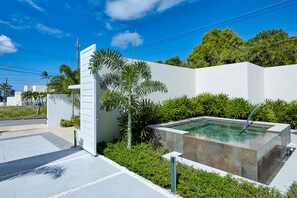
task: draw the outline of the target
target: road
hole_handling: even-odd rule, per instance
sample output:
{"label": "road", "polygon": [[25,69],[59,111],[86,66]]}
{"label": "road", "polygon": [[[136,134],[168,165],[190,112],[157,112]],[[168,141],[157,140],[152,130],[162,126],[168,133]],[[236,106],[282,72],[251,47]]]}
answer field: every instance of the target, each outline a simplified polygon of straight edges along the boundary
{"label": "road", "polygon": [[11,126],[25,125],[38,124],[46,124],[47,119],[25,119],[23,120],[8,120],[0,121],[0,127]]}

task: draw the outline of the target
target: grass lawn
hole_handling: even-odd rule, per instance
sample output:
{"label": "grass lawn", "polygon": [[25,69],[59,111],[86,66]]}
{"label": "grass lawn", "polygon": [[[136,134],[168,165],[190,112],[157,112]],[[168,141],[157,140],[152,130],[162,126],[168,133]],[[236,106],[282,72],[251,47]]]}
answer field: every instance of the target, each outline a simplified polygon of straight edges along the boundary
{"label": "grass lawn", "polygon": [[36,114],[37,110],[38,107],[26,106],[0,106],[0,120],[13,119],[33,118],[45,118],[46,116],[46,107],[41,107],[39,116]]}

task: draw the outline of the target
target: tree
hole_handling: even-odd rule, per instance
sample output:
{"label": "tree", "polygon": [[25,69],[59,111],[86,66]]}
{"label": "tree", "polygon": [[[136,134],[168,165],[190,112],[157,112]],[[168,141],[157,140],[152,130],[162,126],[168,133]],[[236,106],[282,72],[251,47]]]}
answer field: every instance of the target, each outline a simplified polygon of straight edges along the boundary
{"label": "tree", "polygon": [[259,33],[254,37],[248,40],[246,44],[248,48],[248,57],[247,61],[251,62],[258,65],[265,67],[280,65],[284,65],[293,64],[297,63],[297,50],[295,46],[297,45],[297,37],[289,37],[288,33],[282,30],[268,30]]}
{"label": "tree", "polygon": [[29,91],[22,92],[22,100],[24,100],[28,106],[28,102],[31,106],[32,105],[33,99],[33,92],[29,90]]}
{"label": "tree", "polygon": [[[4,103],[7,103],[7,97],[14,96],[15,92],[15,90],[11,88],[13,87],[7,83],[3,82],[5,83],[1,83],[0,86],[0,91],[1,93],[3,92],[3,99]],[[0,94],[1,96],[2,94]]]}
{"label": "tree", "polygon": [[60,75],[55,76],[51,77],[49,84],[48,82],[48,87],[53,90],[53,93],[58,94],[70,94],[71,92],[68,88],[69,85],[73,85],[81,83],[80,82],[80,72],[79,68],[74,70],[72,70],[70,66],[63,64],[65,65],[61,65],[59,69]]}
{"label": "tree", "polygon": [[40,76],[41,76],[41,79],[45,79],[46,81],[46,86],[48,84],[48,80],[52,77],[50,76],[49,76],[48,72],[44,71],[43,71]]}
{"label": "tree", "polygon": [[242,59],[246,55],[244,54],[245,50],[244,41],[235,33],[230,29],[221,30],[217,29],[213,29],[202,37],[202,43],[196,46],[193,51],[188,57],[188,61],[191,66],[195,68],[206,67],[224,64],[234,63],[242,61]]}
{"label": "tree", "polygon": [[165,64],[176,66],[183,66],[183,63],[178,56],[177,56],[170,58],[165,61]]}
{"label": "tree", "polygon": [[92,74],[96,75],[104,66],[110,71],[101,76],[101,80],[99,83],[101,88],[105,88],[108,89],[104,92],[99,101],[102,109],[109,111],[116,109],[128,114],[128,133],[127,148],[131,148],[131,121],[132,107],[148,94],[159,91],[160,92],[167,92],[167,88],[166,85],[158,81],[151,81],[151,70],[149,66],[146,62],[140,61],[134,61],[130,62],[125,58],[124,58],[120,52],[108,49],[101,49],[101,50],[94,52],[90,60],[90,66],[89,68]]}

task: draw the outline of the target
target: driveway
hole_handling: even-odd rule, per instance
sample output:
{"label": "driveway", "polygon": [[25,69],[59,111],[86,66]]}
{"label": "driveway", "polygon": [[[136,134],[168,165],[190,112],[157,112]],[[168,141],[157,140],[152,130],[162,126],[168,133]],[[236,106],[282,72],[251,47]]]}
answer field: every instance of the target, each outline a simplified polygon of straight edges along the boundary
{"label": "driveway", "polygon": [[90,198],[95,197],[105,198],[120,197],[134,198],[144,197],[153,198],[164,197],[174,197],[169,191],[165,190],[145,179],[129,171],[125,168],[102,156],[95,157],[77,147],[75,148],[70,148],[71,144],[68,142],[51,133],[43,133],[34,135],[0,140],[0,187],[1,197],[5,198],[38,197],[38,198],[45,197],[66,197],[71,198],[86,197]]}

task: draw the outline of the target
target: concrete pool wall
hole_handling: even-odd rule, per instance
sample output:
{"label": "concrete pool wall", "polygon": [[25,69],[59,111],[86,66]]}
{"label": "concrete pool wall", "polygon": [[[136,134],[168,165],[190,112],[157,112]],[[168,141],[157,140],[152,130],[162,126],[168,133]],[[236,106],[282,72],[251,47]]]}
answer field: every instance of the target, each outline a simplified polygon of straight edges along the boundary
{"label": "concrete pool wall", "polygon": [[211,138],[200,136],[198,137],[186,131],[170,128],[179,125],[194,122],[198,122],[202,120],[207,120],[234,123],[243,125],[245,121],[241,120],[207,117],[199,117],[190,119],[151,126],[159,136],[162,144],[171,151],[176,151],[182,154],[183,157],[203,164],[229,172],[246,178],[265,183],[269,180],[272,173],[279,164],[286,145],[290,143],[290,125],[284,124],[261,122],[253,122],[253,126],[264,126],[268,128],[266,132],[263,136],[248,140],[244,142],[231,141],[224,142]]}

